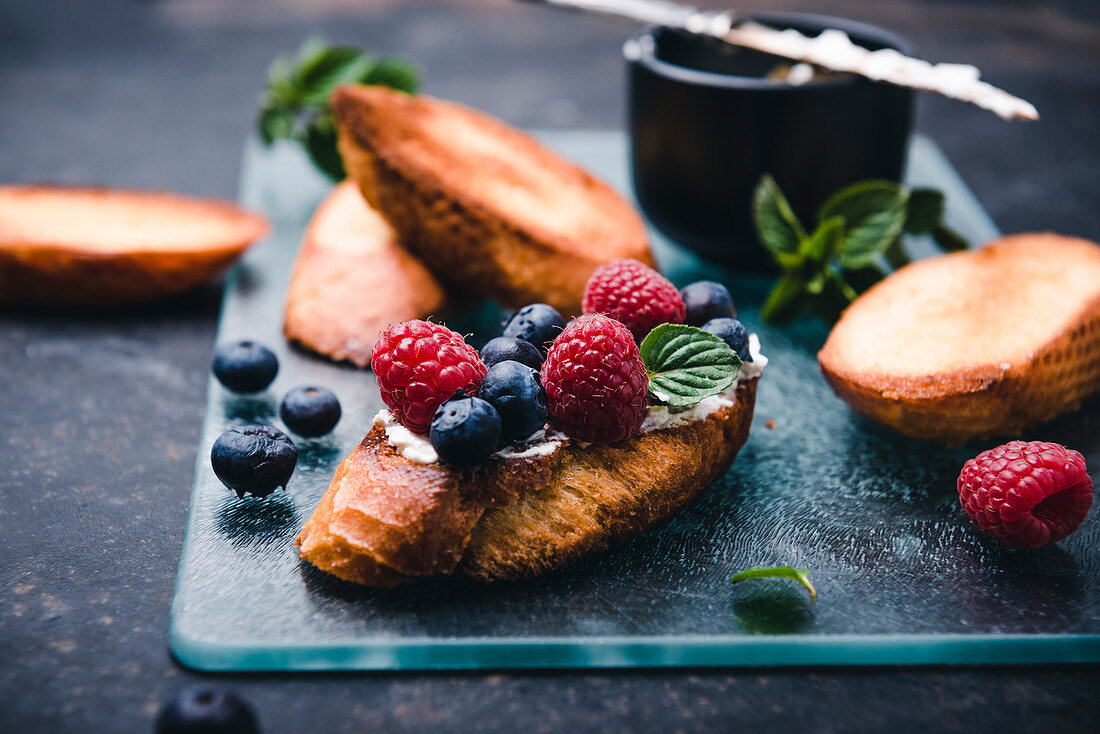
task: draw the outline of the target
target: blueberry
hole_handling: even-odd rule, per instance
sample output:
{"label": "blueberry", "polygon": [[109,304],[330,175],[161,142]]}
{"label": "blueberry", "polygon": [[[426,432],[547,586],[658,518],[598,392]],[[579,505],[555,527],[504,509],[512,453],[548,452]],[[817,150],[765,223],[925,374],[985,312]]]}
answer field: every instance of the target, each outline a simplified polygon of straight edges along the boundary
{"label": "blueberry", "polygon": [[480,355],[483,363],[489,368],[498,363],[509,360],[518,362],[537,370],[541,367],[543,360],[542,354],[532,343],[522,339],[501,336],[490,340],[482,349]]}
{"label": "blueberry", "polygon": [[215,442],[211,451],[211,463],[215,473],[222,483],[242,497],[246,491],[257,497],[264,497],[279,487],[285,487],[294,470],[297,461],[298,451],[291,439],[279,430],[268,426],[248,425],[227,430]]}
{"label": "blueberry", "polygon": [[215,351],[212,366],[214,374],[225,387],[235,392],[246,393],[255,393],[263,390],[271,384],[278,370],[278,361],[276,356],[268,347],[246,340],[234,343],[219,345]]}
{"label": "blueberry", "polygon": [[259,728],[254,713],[248,705],[233,693],[207,687],[195,687],[186,689],[173,699],[165,704],[157,718],[155,728],[156,734],[259,734]]}
{"label": "blueberry", "polygon": [[496,364],[488,370],[479,388],[479,396],[493,405],[500,415],[503,439],[510,441],[522,441],[544,426],[548,417],[546,396],[536,371],[527,365],[508,360]]}
{"label": "blueberry", "polygon": [[732,318],[715,318],[706,322],[701,328],[706,331],[720,338],[735,351],[742,362],[753,362],[748,345],[748,333],[746,328],[739,320]]}
{"label": "blueberry", "polygon": [[443,462],[458,466],[468,466],[477,464],[488,458],[496,449],[501,437],[501,418],[496,409],[487,401],[479,398],[466,396],[462,390],[458,390],[453,397],[437,409],[432,421],[429,436],[432,445]]}
{"label": "blueberry", "polygon": [[735,317],[736,313],[731,295],[725,285],[712,281],[698,281],[685,286],[680,292],[686,310],[685,323],[694,326],[701,326],[712,319]]}
{"label": "blueberry", "polygon": [[535,303],[523,307],[509,318],[505,323],[503,333],[504,337],[512,337],[527,341],[536,346],[544,357],[555,338],[565,327],[565,320],[559,312],[551,306],[541,303]]}
{"label": "blueberry", "polygon": [[303,437],[317,437],[328,433],[335,427],[341,416],[341,406],[335,394],[323,387],[296,387],[287,393],[280,404],[279,413],[282,420],[291,431]]}

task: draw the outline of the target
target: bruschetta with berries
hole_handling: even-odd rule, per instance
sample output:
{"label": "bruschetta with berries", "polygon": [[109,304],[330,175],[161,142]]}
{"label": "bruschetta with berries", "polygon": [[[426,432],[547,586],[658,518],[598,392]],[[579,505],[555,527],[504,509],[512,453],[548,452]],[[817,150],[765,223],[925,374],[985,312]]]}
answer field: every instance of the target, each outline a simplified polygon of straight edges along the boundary
{"label": "bruschetta with berries", "polygon": [[[749,434],[758,382],[766,361],[757,342],[734,317],[728,293],[701,326],[680,323],[686,314],[678,291],[659,274],[638,261],[618,261],[604,267],[590,278],[584,297],[620,317],[591,312],[566,323],[549,305],[519,310],[504,331],[522,334],[546,357],[537,368],[488,347],[479,354],[460,335],[438,324],[420,320],[394,324],[375,345],[371,361],[385,405],[369,433],[344,461],[297,540],[302,559],[341,579],[371,586],[391,586],[416,577],[455,573],[484,582],[530,578],[564,567],[584,555],[640,533],[671,517],[727,471]],[[651,324],[657,313],[670,314],[673,321]],[[634,335],[648,325],[640,346]]]}

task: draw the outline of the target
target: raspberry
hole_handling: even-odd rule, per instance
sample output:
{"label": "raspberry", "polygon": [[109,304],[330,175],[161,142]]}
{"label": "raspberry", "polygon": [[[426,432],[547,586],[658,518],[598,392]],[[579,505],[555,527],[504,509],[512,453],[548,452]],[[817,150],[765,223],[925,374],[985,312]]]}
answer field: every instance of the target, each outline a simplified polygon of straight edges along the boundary
{"label": "raspberry", "polygon": [[683,323],[685,316],[685,306],[679,291],[661,274],[637,260],[621,259],[597,267],[586,283],[582,306],[584,313],[603,313],[625,324],[632,332],[636,341],[640,341],[655,327],[663,323]]}
{"label": "raspberry", "polygon": [[451,398],[459,388],[468,395],[476,395],[477,387],[487,371],[475,349],[465,343],[461,335],[441,325],[421,320],[412,320],[392,325],[373,347],[371,367],[376,376],[383,401],[402,425],[416,433],[427,434],[437,407]]}
{"label": "raspberry", "polygon": [[541,369],[541,378],[547,397],[549,411],[558,428],[576,439],[596,443],[612,443],[630,438],[637,433],[646,415],[648,380],[638,347],[629,331],[622,323],[601,314],[587,314],[571,322],[555,340]]}
{"label": "raspberry", "polygon": [[1086,470],[1084,458],[1080,453],[1055,443],[1014,441],[986,451],[965,463],[957,483],[960,501],[965,512],[982,531],[1000,540],[1010,548],[1039,548],[1061,540],[1078,528],[1087,515],[1093,500],[1091,479]]}

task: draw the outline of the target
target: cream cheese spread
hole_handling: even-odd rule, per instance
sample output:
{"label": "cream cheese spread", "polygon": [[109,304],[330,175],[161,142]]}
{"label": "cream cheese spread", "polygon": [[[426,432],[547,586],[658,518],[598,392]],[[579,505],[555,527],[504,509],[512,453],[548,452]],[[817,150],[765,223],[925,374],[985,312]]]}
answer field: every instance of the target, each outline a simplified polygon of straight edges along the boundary
{"label": "cream cheese spread", "polygon": [[[668,406],[650,406],[640,431],[644,433],[703,419],[720,409],[734,404],[738,380],[742,377],[759,376],[769,361],[760,351],[760,343],[756,334],[749,334],[749,349],[754,361],[742,364],[739,376],[723,393],[703,399],[693,406],[680,410],[670,410]],[[439,461],[438,455],[427,438],[413,432],[400,424],[388,409],[383,408],[375,416],[374,423],[382,427],[386,434],[387,442],[400,454],[412,463],[423,464],[433,464]],[[534,434],[523,444],[509,445],[495,452],[493,456],[506,459],[532,458],[551,455],[570,439],[564,433],[548,428],[544,428]]]}

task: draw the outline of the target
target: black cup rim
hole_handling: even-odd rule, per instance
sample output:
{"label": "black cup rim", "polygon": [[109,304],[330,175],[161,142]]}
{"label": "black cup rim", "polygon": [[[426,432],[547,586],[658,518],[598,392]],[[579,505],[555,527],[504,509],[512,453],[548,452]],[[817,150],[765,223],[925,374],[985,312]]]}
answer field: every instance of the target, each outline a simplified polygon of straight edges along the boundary
{"label": "black cup rim", "polygon": [[[692,69],[658,59],[655,54],[656,35],[666,29],[656,26],[648,26],[637,36],[628,41],[627,46],[633,44],[637,50],[635,58],[624,49],[624,56],[629,63],[640,64],[656,75],[691,85],[724,89],[747,89],[765,91],[772,93],[799,93],[807,90],[849,86],[870,81],[858,76],[845,76],[837,78],[812,81],[802,85],[793,85],[780,80],[751,76],[742,76]],[[770,26],[791,26],[805,24],[841,30],[857,38],[866,38],[912,56],[912,46],[905,38],[880,26],[824,14],[790,12],[786,13],[755,13],[745,19],[759,21]]]}

